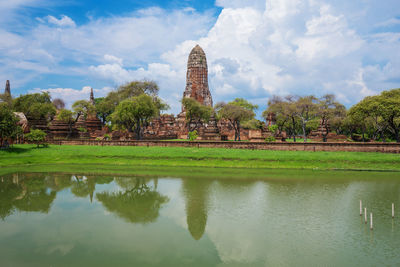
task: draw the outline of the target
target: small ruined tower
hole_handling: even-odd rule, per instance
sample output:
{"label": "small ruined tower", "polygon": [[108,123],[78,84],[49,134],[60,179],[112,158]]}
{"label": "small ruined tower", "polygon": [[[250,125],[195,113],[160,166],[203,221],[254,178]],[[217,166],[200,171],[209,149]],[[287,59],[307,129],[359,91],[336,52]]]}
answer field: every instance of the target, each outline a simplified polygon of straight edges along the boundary
{"label": "small ruined tower", "polygon": [[8,79],[6,82],[6,84],[4,94],[12,95],[11,94],[10,83]]}
{"label": "small ruined tower", "polygon": [[90,99],[90,103],[93,105],[95,105],[95,101],[93,92],[93,88],[91,88]]}
{"label": "small ruined tower", "polygon": [[186,87],[182,97],[187,98],[189,97],[194,99],[206,106],[212,107],[213,104],[211,95],[208,84],[208,70],[206,56],[202,48],[197,44],[191,51],[188,59],[187,68],[187,76]]}

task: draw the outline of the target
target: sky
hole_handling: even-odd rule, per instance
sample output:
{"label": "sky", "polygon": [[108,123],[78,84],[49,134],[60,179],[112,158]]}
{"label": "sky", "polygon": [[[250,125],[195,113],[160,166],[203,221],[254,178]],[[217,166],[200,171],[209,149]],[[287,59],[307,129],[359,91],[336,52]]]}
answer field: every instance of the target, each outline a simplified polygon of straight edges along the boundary
{"label": "sky", "polygon": [[385,90],[400,87],[400,3],[396,0],[251,0],[189,0],[153,1],[123,0],[115,1],[97,0],[89,1],[67,0],[0,0],[0,84],[10,80],[12,94],[16,96],[27,93],[47,91],[55,98],[63,98],[69,107],[75,100],[88,99],[90,88],[94,89],[95,97],[105,96],[108,92],[129,81],[146,79],[156,81],[160,88],[160,96],[172,107],[167,113],[180,113],[180,102],[185,88],[187,58],[192,48],[198,43],[204,50],[207,57],[209,72],[209,84],[214,103],[241,97],[259,105],[258,115],[266,108],[268,100],[274,95],[312,95],[321,96],[328,93],[335,94],[340,102],[349,107],[368,95],[373,95]]}

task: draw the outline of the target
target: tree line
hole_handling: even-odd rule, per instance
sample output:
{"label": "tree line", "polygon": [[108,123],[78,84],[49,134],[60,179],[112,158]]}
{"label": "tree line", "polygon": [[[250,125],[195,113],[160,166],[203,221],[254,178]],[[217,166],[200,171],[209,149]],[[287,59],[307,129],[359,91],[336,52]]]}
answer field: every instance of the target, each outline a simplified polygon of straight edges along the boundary
{"label": "tree line", "polygon": [[[309,96],[273,96],[268,102],[267,108],[263,111],[262,115],[265,120],[273,119],[275,124],[269,130],[277,134],[285,132],[287,136],[295,141],[300,135],[305,143],[311,132],[319,128],[322,135],[323,141],[327,141],[330,131],[357,141],[395,141],[400,142],[400,89],[386,90],[379,95],[367,97],[348,109],[336,99],[334,95],[328,94],[321,97]],[[1,142],[8,138],[12,139],[21,134],[20,126],[15,125],[19,120],[12,112],[23,112],[28,120],[39,120],[49,123],[53,118],[64,122],[69,126],[70,135],[74,124],[81,116],[85,119],[89,116],[96,116],[113,130],[126,130],[135,134],[137,139],[142,139],[144,130],[153,118],[160,116],[161,112],[168,110],[169,106],[158,96],[159,86],[153,81],[134,81],[120,86],[105,97],[95,98],[94,103],[87,100],[81,100],[74,102],[71,109],[66,109],[63,99],[52,99],[47,92],[22,95],[13,99],[8,95],[0,95],[0,136]],[[242,98],[237,98],[227,103],[223,102],[218,103],[213,107],[204,106],[192,98],[184,98],[181,103],[185,111],[187,129],[189,133],[195,131],[202,125],[208,123],[211,117],[217,120],[222,119],[234,129],[235,135],[235,140],[241,140],[241,129],[261,129],[266,127],[265,122],[256,119],[256,111],[259,107]]]}

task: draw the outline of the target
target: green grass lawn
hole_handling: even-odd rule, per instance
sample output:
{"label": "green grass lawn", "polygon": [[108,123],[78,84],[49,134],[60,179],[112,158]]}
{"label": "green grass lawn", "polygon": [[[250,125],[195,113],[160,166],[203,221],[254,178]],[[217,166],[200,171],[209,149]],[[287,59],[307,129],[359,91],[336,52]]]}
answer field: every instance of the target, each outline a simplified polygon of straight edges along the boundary
{"label": "green grass lawn", "polygon": [[298,151],[280,151],[210,148],[157,147],[109,146],[73,146],[65,145],[61,146],[53,145],[47,148],[37,148],[33,145],[16,145],[8,151],[0,150],[0,174],[14,171],[47,170],[61,170],[76,168],[84,170],[89,168],[93,170],[102,169],[138,170],[139,168],[184,167],[201,169],[205,167],[215,168],[246,169],[288,169],[297,170],[301,169],[316,170],[354,170],[377,171],[391,171],[400,172],[400,156],[396,154],[370,153],[360,152],[320,152]]}

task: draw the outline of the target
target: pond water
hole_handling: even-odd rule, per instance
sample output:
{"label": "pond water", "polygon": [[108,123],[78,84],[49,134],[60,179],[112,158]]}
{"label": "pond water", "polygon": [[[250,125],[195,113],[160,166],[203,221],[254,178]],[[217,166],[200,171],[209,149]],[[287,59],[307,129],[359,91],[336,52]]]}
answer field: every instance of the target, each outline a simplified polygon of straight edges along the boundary
{"label": "pond water", "polygon": [[[12,174],[0,178],[0,266],[398,266],[400,262],[400,179],[389,176],[358,178],[351,174],[341,174],[336,178],[295,178],[254,180],[244,179],[208,179],[164,177],[141,177],[91,176],[56,174]],[[360,198],[374,216],[374,231],[370,230],[359,214],[359,202]],[[391,218],[391,202],[397,203],[398,217]]]}

